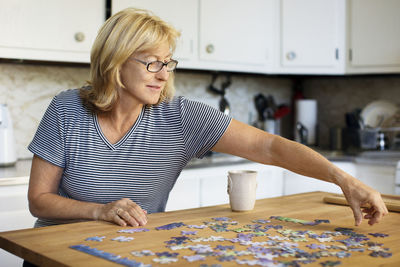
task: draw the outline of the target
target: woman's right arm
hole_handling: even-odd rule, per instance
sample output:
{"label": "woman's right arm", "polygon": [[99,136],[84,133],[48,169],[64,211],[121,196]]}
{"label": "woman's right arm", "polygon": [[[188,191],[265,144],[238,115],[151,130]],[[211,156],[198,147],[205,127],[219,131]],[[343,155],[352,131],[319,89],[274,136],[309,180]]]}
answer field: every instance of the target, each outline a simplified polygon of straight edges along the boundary
{"label": "woman's right arm", "polygon": [[78,220],[101,220],[113,222],[122,226],[130,225],[134,226],[143,225],[147,223],[146,213],[136,204],[129,199],[122,199],[106,204],[102,204],[80,201],[67,198],[58,195],[58,190],[63,172],[63,168],[56,166],[41,158],[35,155],[33,158],[28,192],[29,208],[33,216],[46,219],[56,220],[62,222]]}

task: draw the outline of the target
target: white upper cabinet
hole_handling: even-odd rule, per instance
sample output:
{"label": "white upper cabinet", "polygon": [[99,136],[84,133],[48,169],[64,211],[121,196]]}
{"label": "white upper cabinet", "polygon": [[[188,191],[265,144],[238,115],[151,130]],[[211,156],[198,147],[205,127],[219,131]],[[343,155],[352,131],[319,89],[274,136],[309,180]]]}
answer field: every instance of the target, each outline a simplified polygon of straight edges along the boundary
{"label": "white upper cabinet", "polygon": [[40,0],[15,0],[11,1],[7,0],[0,0],[0,58],[58,61],[69,62],[81,62],[86,63],[90,62],[90,49],[100,27],[104,23],[105,17],[105,1],[93,0],[60,0],[56,1]]}
{"label": "white upper cabinet", "polygon": [[130,7],[145,9],[151,11],[162,19],[174,26],[181,34],[180,38],[179,38],[174,56],[179,62],[178,67],[186,67],[188,61],[192,61],[196,58],[198,25],[198,0],[167,0],[169,1],[162,0],[112,0],[112,15],[123,9]]}
{"label": "white upper cabinet", "polygon": [[342,11],[337,1],[327,0],[305,0],[301,1],[295,0],[280,0],[280,50],[279,66],[280,72],[289,73],[318,73],[331,72],[336,70],[340,67],[339,60],[340,26],[339,19]]}
{"label": "white upper cabinet", "polygon": [[291,0],[280,0],[279,11],[280,21],[279,25],[280,39],[279,52],[280,56],[277,67],[279,73],[315,74],[380,73],[400,72],[400,17],[397,13],[400,9],[400,1],[396,0],[305,0],[301,1]]}
{"label": "white upper cabinet", "polygon": [[348,62],[348,72],[354,73],[361,72],[400,72],[400,1],[396,0],[387,0],[383,1],[375,0],[349,0],[348,6],[349,12],[348,43],[349,49]]}
{"label": "white upper cabinet", "polygon": [[204,66],[210,66],[211,68],[238,71],[265,72],[269,71],[272,64],[274,53],[274,45],[276,25],[276,1],[272,0],[200,0],[200,21],[199,56],[199,63]]}
{"label": "white upper cabinet", "polygon": [[148,9],[181,31],[181,35],[175,55],[179,62],[179,68],[234,71],[266,73],[272,64],[274,39],[273,34],[276,28],[275,4],[277,0],[250,0],[246,1],[240,0],[172,0],[168,1],[158,0],[112,0],[112,14],[127,7],[134,7]]}

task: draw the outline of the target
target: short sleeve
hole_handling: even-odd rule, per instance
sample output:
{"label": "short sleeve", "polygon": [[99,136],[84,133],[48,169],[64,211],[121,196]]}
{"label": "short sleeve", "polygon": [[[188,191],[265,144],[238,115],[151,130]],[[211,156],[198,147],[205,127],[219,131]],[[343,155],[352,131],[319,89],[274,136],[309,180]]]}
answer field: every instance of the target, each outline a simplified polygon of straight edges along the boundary
{"label": "short sleeve", "polygon": [[187,153],[190,158],[195,157],[201,158],[215,145],[225,132],[231,122],[231,118],[218,110],[203,103],[182,98],[181,100],[181,104],[183,135],[187,149]]}
{"label": "short sleeve", "polygon": [[60,109],[60,105],[57,100],[57,96],[54,97],[46,111],[39,125],[36,133],[32,141],[28,147],[29,151],[43,159],[55,165],[60,167],[65,168],[65,161],[64,134],[64,130],[62,117],[62,113]]}

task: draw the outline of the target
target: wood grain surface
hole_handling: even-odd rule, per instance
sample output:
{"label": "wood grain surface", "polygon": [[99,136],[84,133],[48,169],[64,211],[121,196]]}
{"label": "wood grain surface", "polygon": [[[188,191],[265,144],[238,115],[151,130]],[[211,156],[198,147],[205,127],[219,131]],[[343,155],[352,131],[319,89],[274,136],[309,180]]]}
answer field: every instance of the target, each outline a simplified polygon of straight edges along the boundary
{"label": "wood grain surface", "polygon": [[[323,198],[329,193],[315,192],[267,199],[257,200],[254,210],[246,212],[231,212],[229,205],[224,205],[177,211],[153,214],[149,214],[149,223],[144,227],[151,231],[130,234],[126,233],[116,233],[125,227],[122,227],[105,222],[93,221],[45,227],[37,229],[27,229],[0,233],[0,247],[14,254],[41,266],[122,266],[103,259],[69,248],[68,246],[82,244],[155,266],[199,266],[203,264],[220,264],[224,266],[237,266],[237,262],[219,262],[216,257],[210,256],[204,261],[189,262],[181,257],[185,255],[194,255],[193,251],[186,249],[174,251],[167,248],[164,242],[174,237],[181,236],[181,230],[197,230],[184,227],[168,230],[156,230],[155,227],[175,222],[198,225],[211,221],[213,217],[228,217],[238,222],[241,226],[252,223],[252,220],[267,219],[271,216],[281,216],[311,221],[318,219],[329,219],[331,223],[312,226],[307,226],[296,223],[271,220],[271,224],[282,225],[285,229],[298,230],[311,230],[319,234],[325,231],[333,231],[338,227],[344,227],[353,228],[355,232],[369,236],[368,233],[384,233],[390,236],[377,238],[371,237],[372,241],[381,243],[393,254],[391,258],[372,257],[368,255],[371,251],[359,252],[352,252],[349,258],[325,257],[304,266],[321,266],[320,262],[329,260],[342,262],[341,266],[400,266],[400,214],[391,212],[378,224],[370,227],[364,219],[361,226],[355,227],[352,213],[349,207],[324,203]],[[178,262],[166,265],[162,265],[151,261],[155,256],[134,257],[129,252],[146,249],[155,252],[179,252]],[[238,233],[232,232],[217,233],[208,228],[198,230],[197,237],[222,236],[229,238],[235,238]],[[227,241],[220,242],[209,242],[213,248],[218,245],[234,245],[236,250],[246,250],[245,246]],[[135,237],[134,241],[128,242],[111,241],[111,239],[122,235]],[[84,241],[87,237],[106,236],[103,242]],[[305,244],[318,243],[314,238],[306,242],[299,242],[299,248],[305,248]],[[267,240],[267,237],[255,237],[257,241]],[[252,259],[252,256],[241,256],[240,258]],[[292,257],[285,260],[293,260]]]}

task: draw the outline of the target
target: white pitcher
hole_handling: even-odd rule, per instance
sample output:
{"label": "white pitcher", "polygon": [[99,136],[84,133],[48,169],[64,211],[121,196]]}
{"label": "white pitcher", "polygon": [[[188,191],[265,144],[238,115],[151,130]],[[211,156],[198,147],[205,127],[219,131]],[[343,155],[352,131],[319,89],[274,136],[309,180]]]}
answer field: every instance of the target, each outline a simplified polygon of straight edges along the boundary
{"label": "white pitcher", "polygon": [[12,122],[10,114],[8,108],[6,104],[0,104],[0,166],[9,166],[15,164],[16,160],[15,140],[14,135]]}

